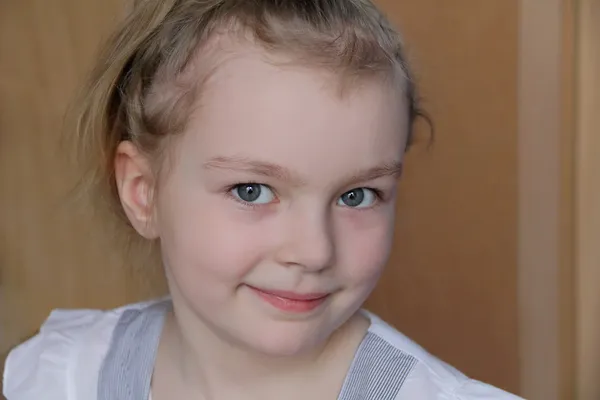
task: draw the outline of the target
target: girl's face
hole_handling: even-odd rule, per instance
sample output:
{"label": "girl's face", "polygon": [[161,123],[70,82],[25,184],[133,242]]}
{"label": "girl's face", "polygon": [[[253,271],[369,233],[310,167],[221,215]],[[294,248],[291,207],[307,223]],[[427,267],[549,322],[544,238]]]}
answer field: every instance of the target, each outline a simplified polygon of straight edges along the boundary
{"label": "girl's face", "polygon": [[155,228],[160,242],[175,307],[181,309],[184,318],[195,318],[220,336],[263,353],[273,355],[301,354],[321,343],[356,312],[373,289],[388,257],[392,241],[396,190],[407,134],[407,107],[400,92],[377,80],[362,80],[342,98],[331,83],[334,78],[315,69],[273,66],[257,53],[243,54],[224,62],[207,83],[185,133],[180,137],[155,203]]}

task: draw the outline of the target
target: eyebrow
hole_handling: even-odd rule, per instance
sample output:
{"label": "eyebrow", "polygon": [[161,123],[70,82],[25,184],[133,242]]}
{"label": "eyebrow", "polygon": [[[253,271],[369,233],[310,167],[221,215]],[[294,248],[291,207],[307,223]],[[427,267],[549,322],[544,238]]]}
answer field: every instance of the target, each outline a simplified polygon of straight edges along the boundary
{"label": "eyebrow", "polygon": [[[240,157],[229,157],[221,156],[212,158],[204,164],[204,169],[222,169],[246,172],[270,178],[293,183],[298,186],[303,184],[307,181],[299,175],[282,166],[268,162]],[[378,166],[355,172],[348,177],[348,182],[361,182],[373,180],[378,178],[390,176],[397,179],[401,176],[403,168],[403,162],[395,160]]]}
{"label": "eyebrow", "polygon": [[246,172],[283,181],[294,182],[299,185],[304,183],[304,180],[298,175],[293,173],[286,168],[272,163],[240,157],[215,157],[204,163],[204,169],[222,169]]}

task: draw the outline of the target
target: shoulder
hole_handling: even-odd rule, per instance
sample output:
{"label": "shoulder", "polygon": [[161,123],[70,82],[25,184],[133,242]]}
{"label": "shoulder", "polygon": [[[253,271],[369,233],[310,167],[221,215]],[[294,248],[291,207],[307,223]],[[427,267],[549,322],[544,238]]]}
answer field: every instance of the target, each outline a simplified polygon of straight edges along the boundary
{"label": "shoulder", "polygon": [[[478,381],[469,378],[454,368],[429,353],[420,346],[374,315],[366,312],[371,321],[369,333],[377,337],[380,343],[379,354],[391,354],[395,352],[403,355],[395,358],[395,364],[392,368],[404,371],[401,386],[398,392],[398,399],[415,398],[426,400],[519,400],[519,398],[502,390]],[[382,351],[383,347],[387,347],[386,351]]]}
{"label": "shoulder", "polygon": [[3,393],[7,400],[30,400],[43,398],[47,400],[92,399],[97,385],[96,381],[101,364],[109,348],[113,332],[122,315],[129,310],[141,310],[158,301],[153,301],[128,305],[120,308],[106,311],[85,309],[77,310],[56,310],[52,311],[35,336],[16,347],[9,354],[5,364],[3,382]]}

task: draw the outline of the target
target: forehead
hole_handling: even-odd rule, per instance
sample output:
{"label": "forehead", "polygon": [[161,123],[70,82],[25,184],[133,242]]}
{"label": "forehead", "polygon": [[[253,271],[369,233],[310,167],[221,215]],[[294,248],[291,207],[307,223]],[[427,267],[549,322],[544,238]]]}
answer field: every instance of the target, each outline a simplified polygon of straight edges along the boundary
{"label": "forehead", "polygon": [[228,52],[203,87],[199,101],[192,114],[183,141],[182,152],[194,152],[194,157],[202,162],[215,157],[242,157],[263,160],[308,174],[320,174],[345,170],[350,166],[369,168],[381,163],[401,160],[408,132],[408,108],[401,88],[381,78],[356,79],[340,96],[339,79],[334,73],[321,69],[295,65],[289,62],[278,62],[255,48]]}

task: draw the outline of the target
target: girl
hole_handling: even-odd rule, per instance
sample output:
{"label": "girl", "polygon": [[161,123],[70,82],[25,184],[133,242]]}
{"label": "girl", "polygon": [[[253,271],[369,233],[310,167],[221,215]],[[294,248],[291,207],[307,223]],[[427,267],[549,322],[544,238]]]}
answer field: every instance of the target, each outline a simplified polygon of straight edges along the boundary
{"label": "girl", "polygon": [[11,352],[5,367],[4,392],[9,400],[322,399],[355,400],[432,399],[516,399],[508,393],[469,379],[437,359],[361,307],[378,280],[391,248],[396,191],[405,151],[412,141],[412,124],[419,115],[413,86],[399,36],[369,0],[142,0],[111,40],[86,92],[77,126],[80,154],[92,167],[87,181],[115,204],[116,213],[140,236],[159,247],[170,292],[169,298],[108,311],[54,311],[36,336]]}

